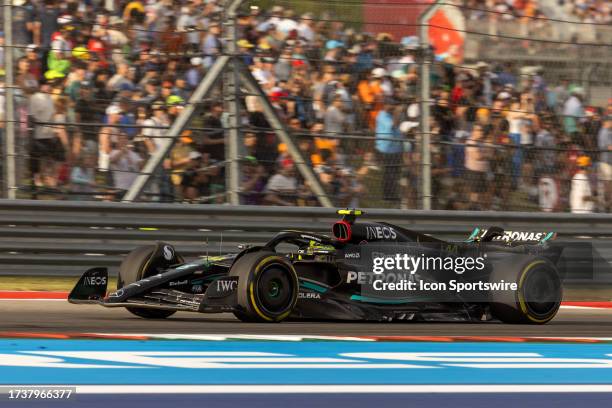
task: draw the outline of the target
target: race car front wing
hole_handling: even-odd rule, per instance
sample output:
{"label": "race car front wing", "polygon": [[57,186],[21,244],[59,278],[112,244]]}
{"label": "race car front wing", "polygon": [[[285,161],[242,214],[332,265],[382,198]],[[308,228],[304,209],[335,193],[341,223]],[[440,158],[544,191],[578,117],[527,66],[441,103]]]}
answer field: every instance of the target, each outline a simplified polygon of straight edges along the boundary
{"label": "race car front wing", "polygon": [[236,308],[237,301],[236,297],[237,277],[224,276],[216,279],[211,282],[204,293],[193,294],[169,288],[173,283],[180,282],[191,277],[201,266],[196,264],[185,264],[178,268],[166,271],[162,274],[151,276],[118,289],[107,294],[108,274],[107,268],[93,268],[86,271],[68,297],[68,302],[76,304],[98,304],[105,307],[135,307],[207,313],[233,312]]}

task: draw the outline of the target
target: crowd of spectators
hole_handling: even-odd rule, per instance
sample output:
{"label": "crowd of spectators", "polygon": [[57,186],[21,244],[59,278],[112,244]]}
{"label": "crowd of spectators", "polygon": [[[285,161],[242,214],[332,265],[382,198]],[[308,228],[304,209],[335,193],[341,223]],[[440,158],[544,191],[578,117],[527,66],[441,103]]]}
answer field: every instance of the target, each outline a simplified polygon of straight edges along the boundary
{"label": "crowd of spectators", "polygon": [[[464,7],[463,11],[467,18],[471,20],[487,19],[491,18],[496,20],[511,21],[534,18],[545,18],[540,0],[461,0],[459,3]],[[579,21],[586,23],[609,24],[612,22],[612,7],[609,1],[601,0],[557,0],[556,5],[579,19]]]}
{"label": "crowd of spectators", "polygon": [[[98,2],[16,0],[13,32],[16,40],[17,78],[20,95],[19,117],[28,119],[32,129],[24,145],[30,158],[28,171],[34,186],[64,190],[71,199],[116,198],[131,185],[147,158],[161,148],[167,128],[187,104],[190,94],[225,48],[221,25],[223,9],[217,0],[166,0]],[[336,205],[417,208],[419,193],[420,151],[418,83],[418,43],[414,37],[395,39],[389,35],[360,33],[333,18],[320,19],[312,13],[297,15],[292,9],[276,6],[266,10],[253,7],[238,14],[239,52],[287,128],[297,148]],[[588,211],[610,211],[612,152],[610,135],[612,107],[587,107],[584,91],[569,79],[548,85],[541,69],[525,75],[513,64],[493,65],[483,62],[467,67],[437,58],[432,67],[432,192],[434,209],[526,209]],[[218,90],[202,104],[188,131],[181,133],[147,193],[152,200],[220,203],[227,202],[225,142],[227,115]],[[244,204],[317,205],[317,198],[298,170],[287,145],[280,142],[265,117],[262,105],[255,94],[243,97],[240,198]],[[497,1],[490,7],[524,10],[535,2]]]}
{"label": "crowd of spectators", "polygon": [[460,3],[465,7],[464,14],[470,19],[484,19],[493,18],[505,21],[514,21],[526,17],[534,17],[543,15],[542,14],[538,0],[464,0]]}
{"label": "crowd of spectators", "polygon": [[[577,17],[582,22],[588,23],[607,24],[612,23],[612,6],[609,1],[601,0],[567,0],[567,5],[571,14]],[[566,4],[565,0],[560,0],[560,5]]]}
{"label": "crowd of spectators", "polygon": [[547,42],[527,41],[521,43],[505,41],[502,36],[514,37],[518,36],[533,40],[545,40],[569,43],[576,43],[591,44],[598,43],[609,44],[612,33],[609,28],[612,21],[612,7],[609,1],[595,0],[558,0],[554,1],[530,0],[463,0],[459,2],[462,6],[463,14],[470,23],[470,29],[483,32],[492,37],[487,39],[489,43],[501,43],[506,47],[514,47],[519,45],[536,53],[547,50]]}

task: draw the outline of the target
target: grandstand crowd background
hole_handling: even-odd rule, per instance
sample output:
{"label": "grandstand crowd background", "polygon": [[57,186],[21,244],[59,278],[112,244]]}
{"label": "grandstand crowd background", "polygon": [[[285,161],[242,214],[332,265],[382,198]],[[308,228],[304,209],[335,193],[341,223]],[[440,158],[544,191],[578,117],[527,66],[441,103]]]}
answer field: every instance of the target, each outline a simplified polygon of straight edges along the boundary
{"label": "grandstand crowd background", "polygon": [[[222,34],[223,8],[220,1],[208,0],[89,1],[13,0],[13,51],[16,63],[16,119],[18,123],[19,184],[21,197],[117,200],[131,184],[149,156],[158,149],[168,127],[186,105],[191,93],[226,46]],[[288,3],[247,7],[238,14],[238,50],[288,129],[308,164],[313,168],[335,206],[419,208],[420,147],[418,90],[420,56],[417,37],[393,38],[390,34],[361,32],[353,23],[325,10],[325,1],[315,11],[299,12]],[[431,66],[432,209],[610,212],[612,204],[612,100],[608,83],[608,97],[593,105],[587,96],[580,77],[563,76],[547,81],[545,67],[536,67],[527,74],[516,62],[463,64],[450,57],[437,57]],[[220,88],[201,104],[200,113],[176,142],[144,199],[155,201],[226,203],[225,170],[226,115]],[[316,198],[296,171],[295,163],[264,117],[257,96],[245,94],[241,133],[241,200],[242,204],[317,205]],[[547,17],[535,0],[460,1],[468,21],[494,17],[494,25],[507,20],[527,20],[530,32],[542,29]],[[558,5],[586,28],[606,27],[612,22],[610,1],[559,0]],[[4,65],[5,48],[0,49],[0,66]],[[0,111],[4,120],[4,98],[1,94]],[[611,44],[603,45],[609,55]]]}

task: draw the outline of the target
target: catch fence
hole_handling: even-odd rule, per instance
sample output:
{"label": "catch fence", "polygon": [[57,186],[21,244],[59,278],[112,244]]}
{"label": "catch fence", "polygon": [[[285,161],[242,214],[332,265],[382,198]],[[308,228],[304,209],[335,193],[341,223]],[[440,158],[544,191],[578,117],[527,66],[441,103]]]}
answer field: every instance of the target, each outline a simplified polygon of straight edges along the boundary
{"label": "catch fence", "polygon": [[[104,28],[116,41],[102,51],[82,50],[66,58],[69,68],[59,76],[32,80],[27,73],[28,46],[18,37],[3,49],[14,57],[12,84],[4,87],[14,105],[3,119],[5,195],[35,199],[121,201],[146,163],[170,137],[175,143],[150,178],[138,201],[220,204],[310,206],[325,203],[339,207],[419,209],[430,199],[433,210],[572,211],[572,181],[581,166],[585,169],[589,190],[589,211],[608,213],[612,199],[612,159],[605,141],[611,125],[612,72],[610,24],[577,19],[574,15],[549,15],[546,10],[507,10],[480,8],[466,2],[440,2],[448,25],[438,17],[427,23],[434,50],[414,37],[419,27],[418,16],[429,2],[377,1],[245,1],[238,14],[229,16],[223,9],[206,11],[235,32],[220,30],[217,36],[224,47],[205,47],[204,37],[217,28],[194,25],[171,33],[116,18]],[[204,99],[190,101],[191,92],[212,68],[212,63],[225,56],[243,60],[261,89],[247,89],[228,74],[222,75]],[[188,106],[195,111],[179,134],[169,134],[170,127]],[[84,16],[70,22],[85,34],[100,27]],[[30,64],[47,61],[54,51],[40,46]],[[297,154],[278,136],[285,131],[297,148]],[[423,67],[429,67],[428,86],[423,99]],[[265,114],[264,99],[278,120],[279,127]],[[310,181],[297,165],[304,164],[315,177]],[[90,68],[104,61],[109,70]],[[431,173],[431,183],[425,188],[422,180]],[[11,6],[4,11],[18,13],[24,10]],[[431,165],[421,156],[430,151]],[[123,44],[117,31],[128,39]],[[429,105],[429,115],[420,112]]]}

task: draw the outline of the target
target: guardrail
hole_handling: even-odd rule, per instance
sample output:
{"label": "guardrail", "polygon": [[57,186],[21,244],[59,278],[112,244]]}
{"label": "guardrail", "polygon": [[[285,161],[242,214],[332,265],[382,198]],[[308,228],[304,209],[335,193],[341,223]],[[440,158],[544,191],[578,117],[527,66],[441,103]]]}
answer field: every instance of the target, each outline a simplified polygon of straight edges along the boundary
{"label": "guardrail", "polygon": [[[194,258],[201,255],[235,251],[240,243],[263,243],[276,232],[285,229],[299,229],[326,233],[338,217],[333,210],[323,208],[243,206],[136,203],[132,204],[100,202],[8,200],[0,200],[0,274],[40,274],[77,275],[90,266],[111,266],[111,273],[115,272],[123,255],[137,246],[157,240],[171,242],[188,258]],[[604,242],[606,237],[612,237],[612,214],[588,214],[542,213],[435,211],[403,210],[367,210],[364,219],[390,222],[408,228],[448,238],[464,238],[476,226],[484,227],[497,225],[507,229],[538,231],[557,231],[561,237],[590,236]]]}

